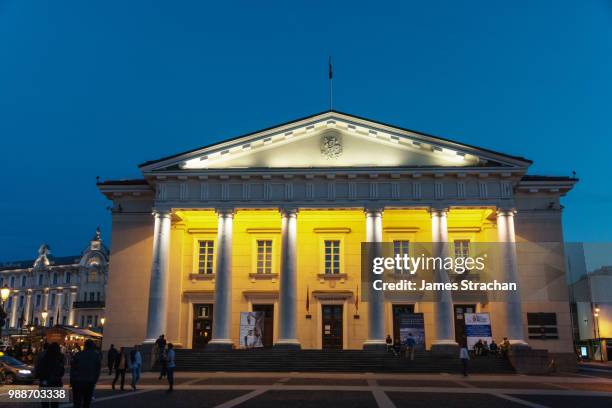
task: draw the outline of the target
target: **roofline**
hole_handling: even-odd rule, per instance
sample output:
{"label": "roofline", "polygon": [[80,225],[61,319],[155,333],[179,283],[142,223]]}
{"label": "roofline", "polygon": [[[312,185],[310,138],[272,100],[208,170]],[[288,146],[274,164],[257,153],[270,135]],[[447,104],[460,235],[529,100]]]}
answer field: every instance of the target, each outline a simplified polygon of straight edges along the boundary
{"label": "roofline", "polygon": [[533,161],[519,156],[514,156],[481,147],[460,142],[450,139],[419,131],[394,125],[364,117],[351,114],[335,110],[328,110],[313,114],[286,122],[267,127],[262,129],[212,143],[207,145],[161,158],[156,160],[147,161],[138,165],[141,168],[182,156],[219,145],[227,143],[285,126],[327,114],[339,114],[357,119],[371,122],[381,126],[391,127],[401,131],[413,133],[422,136],[438,139],[442,141],[452,143],[479,150],[504,157],[514,160],[521,161],[528,165],[533,163]]}

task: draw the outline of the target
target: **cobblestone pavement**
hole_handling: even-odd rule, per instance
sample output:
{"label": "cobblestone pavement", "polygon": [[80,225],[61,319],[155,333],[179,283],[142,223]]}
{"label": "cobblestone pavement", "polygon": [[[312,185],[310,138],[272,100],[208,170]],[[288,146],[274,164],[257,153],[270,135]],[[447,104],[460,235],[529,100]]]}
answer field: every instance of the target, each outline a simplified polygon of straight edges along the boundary
{"label": "cobblestone pavement", "polygon": [[[124,391],[111,389],[111,377],[104,374],[97,385],[93,407],[99,408],[173,407],[182,408],[229,408],[233,407],[254,408],[265,407],[314,408],[407,407],[463,407],[478,408],[535,407],[608,408],[612,406],[612,379],[580,373],[545,376],[503,375],[473,375],[466,378],[462,376],[447,374],[369,374],[287,373],[229,373],[225,372],[209,373],[182,372],[176,374],[175,392],[166,393],[167,383],[163,380],[159,381],[154,373],[145,373],[136,391],[129,390],[129,377]],[[38,403],[11,402],[7,405],[9,388],[5,386],[0,391],[0,405],[10,407],[39,407]],[[19,388],[31,388],[31,386],[15,386]],[[59,406],[70,407],[71,403]]]}

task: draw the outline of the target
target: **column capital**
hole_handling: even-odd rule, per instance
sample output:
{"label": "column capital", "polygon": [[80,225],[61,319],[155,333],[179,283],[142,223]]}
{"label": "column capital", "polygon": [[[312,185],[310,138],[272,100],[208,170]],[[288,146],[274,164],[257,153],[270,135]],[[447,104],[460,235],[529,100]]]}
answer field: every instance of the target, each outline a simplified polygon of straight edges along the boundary
{"label": "column capital", "polygon": [[171,210],[163,209],[153,209],[152,214],[154,217],[159,218],[170,218],[172,214],[172,212]]}
{"label": "column capital", "polygon": [[235,209],[233,208],[229,208],[226,207],[222,208],[216,208],[215,211],[218,216],[218,217],[229,218],[233,218],[233,217],[235,213]]}
{"label": "column capital", "polygon": [[299,211],[299,209],[294,207],[282,207],[278,209],[282,217],[297,217],[297,215]]}
{"label": "column capital", "polygon": [[448,207],[430,207],[429,210],[429,212],[432,217],[436,216],[440,216],[445,215],[448,213],[449,209]]}
{"label": "column capital", "polygon": [[517,212],[516,208],[512,207],[498,207],[496,210],[497,217],[498,216],[514,216]]}
{"label": "column capital", "polygon": [[377,206],[371,207],[366,207],[368,206],[364,207],[364,212],[366,216],[367,217],[382,216],[382,215],[384,211],[384,207],[375,207]]}

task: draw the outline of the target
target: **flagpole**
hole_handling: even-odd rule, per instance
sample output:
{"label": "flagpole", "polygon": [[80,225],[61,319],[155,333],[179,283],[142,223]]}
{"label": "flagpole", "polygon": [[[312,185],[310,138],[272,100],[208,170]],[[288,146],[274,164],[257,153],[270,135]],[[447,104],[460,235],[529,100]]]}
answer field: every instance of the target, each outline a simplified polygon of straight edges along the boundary
{"label": "flagpole", "polygon": [[328,63],[328,68],[329,88],[329,109],[331,112],[333,105],[333,77],[332,60],[330,55]]}

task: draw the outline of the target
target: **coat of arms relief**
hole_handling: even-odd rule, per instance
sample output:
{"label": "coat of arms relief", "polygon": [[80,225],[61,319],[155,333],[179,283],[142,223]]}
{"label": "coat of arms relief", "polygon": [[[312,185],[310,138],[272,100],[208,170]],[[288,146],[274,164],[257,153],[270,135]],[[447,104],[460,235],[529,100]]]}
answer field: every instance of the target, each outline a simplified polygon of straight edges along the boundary
{"label": "coat of arms relief", "polygon": [[343,149],[342,141],[339,135],[332,133],[327,133],[322,136],[321,141],[321,154],[328,159],[334,159],[339,157],[342,155]]}

